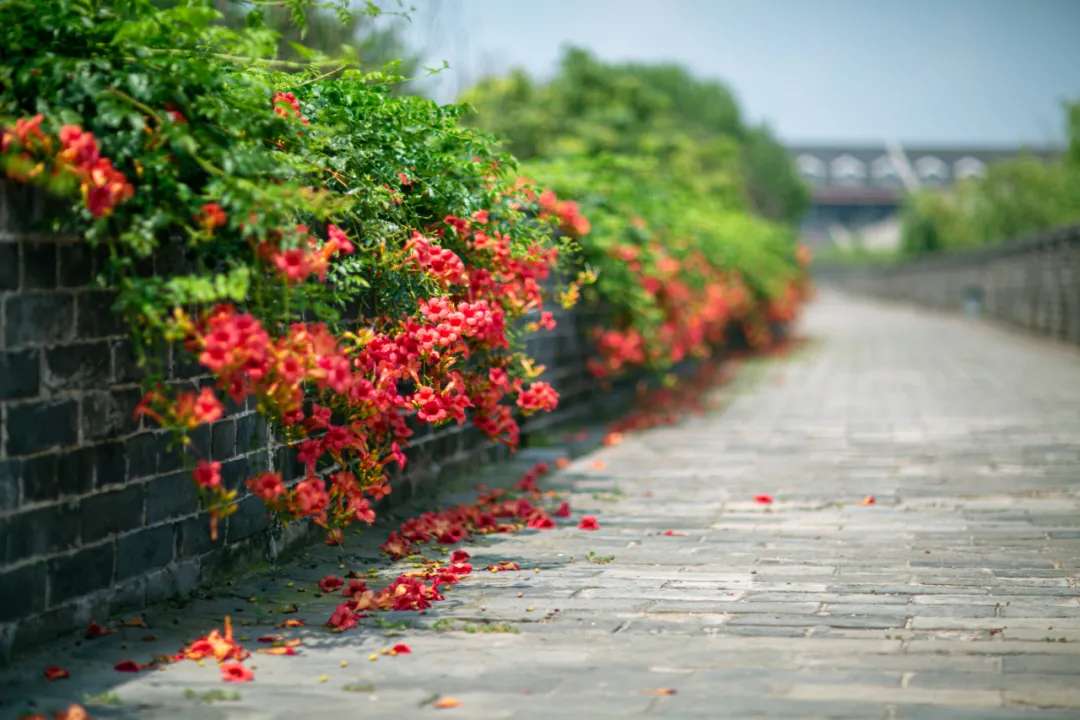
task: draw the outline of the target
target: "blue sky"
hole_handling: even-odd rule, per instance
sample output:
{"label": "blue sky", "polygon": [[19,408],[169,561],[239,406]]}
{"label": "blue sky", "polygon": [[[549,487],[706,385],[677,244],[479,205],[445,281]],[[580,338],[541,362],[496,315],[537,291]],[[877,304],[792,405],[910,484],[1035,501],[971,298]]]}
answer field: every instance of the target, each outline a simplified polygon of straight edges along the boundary
{"label": "blue sky", "polygon": [[783,140],[790,142],[880,142],[889,138],[911,143],[958,144],[1056,144],[1064,138],[1061,98],[1080,98],[1080,0],[624,0],[411,0],[417,8],[410,33],[432,65],[447,59],[452,68],[440,77],[435,93],[442,102],[452,100],[457,90],[482,75],[521,65],[540,78],[551,73],[565,44],[584,46],[605,60],[678,61],[699,76],[722,79],[733,89],[750,119],[769,122]]}

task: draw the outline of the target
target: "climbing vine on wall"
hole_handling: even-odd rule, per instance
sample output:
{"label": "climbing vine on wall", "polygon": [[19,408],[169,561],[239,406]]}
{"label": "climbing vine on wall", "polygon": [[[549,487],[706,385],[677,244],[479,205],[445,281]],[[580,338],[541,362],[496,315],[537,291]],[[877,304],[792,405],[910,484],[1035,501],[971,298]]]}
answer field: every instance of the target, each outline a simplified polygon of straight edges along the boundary
{"label": "climbing vine on wall", "polygon": [[[458,124],[461,109],[390,92],[399,78],[387,72],[368,72],[316,55],[304,63],[275,61],[277,37],[253,11],[244,30],[225,27],[209,3],[192,0],[163,11],[147,0],[0,0],[2,168],[14,180],[41,184],[72,201],[72,216],[56,221],[110,252],[110,270],[99,280],[118,291],[117,310],[127,317],[147,380],[147,392],[136,412],[170,430],[188,458],[213,524],[234,509],[239,488],[224,485],[219,463],[192,456],[191,431],[222,416],[227,402],[255,402],[307,469],[303,479],[289,486],[276,471],[246,479],[246,485],[284,519],[308,517],[329,530],[329,542],[339,542],[348,523],[374,521],[372,503],[388,492],[389,469],[405,465],[405,450],[416,425],[471,422],[489,436],[514,446],[518,440],[517,416],[553,409],[559,399],[521,349],[524,329],[554,326],[542,288],[561,256],[549,221],[541,220],[535,191],[507,178],[515,160],[495,151],[491,137]],[[169,346],[195,359],[214,381],[198,390],[165,382]],[[290,1],[302,19],[307,0]]]}

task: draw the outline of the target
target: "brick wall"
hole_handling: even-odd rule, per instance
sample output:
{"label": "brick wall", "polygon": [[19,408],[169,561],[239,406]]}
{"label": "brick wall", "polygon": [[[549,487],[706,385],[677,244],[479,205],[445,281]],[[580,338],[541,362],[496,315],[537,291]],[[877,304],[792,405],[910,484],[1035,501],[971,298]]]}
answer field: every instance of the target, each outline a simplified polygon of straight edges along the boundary
{"label": "brick wall", "polygon": [[815,268],[815,279],[819,284],[887,300],[909,302],[939,310],[978,315],[1068,342],[1080,344],[1080,226],[1051,231],[1013,242],[969,251],[931,256],[893,266],[878,268],[853,268],[829,267]]}
{"label": "brick wall", "polygon": [[[192,591],[200,585],[263,560],[274,560],[284,551],[315,536],[310,525],[291,523],[287,531],[270,527],[262,502],[241,485],[244,479],[264,470],[280,470],[288,479],[299,471],[294,456],[279,444],[252,407],[227,407],[227,415],[210,427],[200,427],[194,437],[198,456],[221,461],[224,484],[241,492],[238,511],[222,523],[218,540],[209,539],[208,521],[180,457],[168,447],[168,435],[132,419],[140,395],[139,376],[123,321],[111,311],[114,295],[96,287],[95,278],[105,259],[77,237],[41,232],[42,221],[63,212],[39,191],[0,180],[0,560],[0,663],[16,652],[105,616]],[[400,502],[419,492],[428,492],[439,476],[505,457],[507,451],[470,426],[436,427],[424,426],[409,450],[406,472],[394,480],[394,491],[386,501]],[[557,330],[528,340],[530,347],[549,368],[545,376],[564,396],[556,420],[565,421],[593,408],[597,387],[586,374],[583,316],[559,309]],[[208,380],[192,362],[166,357],[169,380],[193,390]],[[552,420],[538,417],[524,431],[538,432]]]}

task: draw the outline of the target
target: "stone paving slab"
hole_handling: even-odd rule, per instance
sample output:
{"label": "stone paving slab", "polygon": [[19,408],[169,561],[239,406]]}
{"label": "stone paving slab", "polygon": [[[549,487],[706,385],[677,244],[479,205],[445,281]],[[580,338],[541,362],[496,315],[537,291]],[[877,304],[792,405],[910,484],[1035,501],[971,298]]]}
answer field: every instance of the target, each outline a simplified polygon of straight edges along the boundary
{"label": "stone paving slab", "polygon": [[[1080,354],[961,319],[823,294],[804,319],[809,345],[788,358],[748,363],[733,387],[718,391],[724,410],[670,427],[627,436],[619,446],[600,448],[546,482],[568,495],[576,515],[597,514],[602,529],[583,533],[571,523],[554,530],[488,538],[466,546],[476,567],[516,559],[522,572],[475,573],[425,615],[388,613],[379,621],[335,636],[319,627],[337,600],[314,593],[320,576],[375,566],[383,578],[400,572],[378,557],[376,531],[346,549],[314,548],[292,563],[145,615],[151,630],[132,629],[77,646],[47,648],[0,673],[0,720],[17,717],[32,702],[46,711],[91,695],[94,718],[335,718],[360,716],[494,718],[861,718],[941,720],[1054,719],[1080,716]],[[186,662],[128,677],[112,670],[115,661],[172,652],[231,615],[244,637],[265,634],[293,602],[310,627],[289,633],[304,639],[297,657],[253,656],[257,680],[235,688],[239,698],[205,703],[197,696],[224,689],[215,667]],[[554,458],[558,448],[524,452],[517,466],[500,469],[505,483],[538,457]],[[45,664],[65,665],[74,677],[47,685],[40,677]],[[368,657],[397,642],[410,644],[411,655]],[[431,702],[442,695],[461,700],[461,707],[439,711]],[[760,492],[775,496],[767,507],[752,500]]]}

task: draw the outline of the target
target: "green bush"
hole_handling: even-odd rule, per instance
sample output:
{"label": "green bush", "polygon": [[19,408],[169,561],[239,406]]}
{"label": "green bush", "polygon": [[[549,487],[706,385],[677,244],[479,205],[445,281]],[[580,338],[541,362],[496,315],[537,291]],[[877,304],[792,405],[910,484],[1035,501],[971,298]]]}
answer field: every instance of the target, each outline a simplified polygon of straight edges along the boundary
{"label": "green bush", "polygon": [[[335,532],[354,519],[373,521],[366,494],[382,497],[389,462],[404,465],[410,418],[432,424],[469,419],[489,436],[514,444],[518,438],[512,407],[528,413],[551,408],[558,399],[525,357],[515,319],[543,309],[542,283],[559,256],[549,227],[526,220],[528,189],[509,184],[515,161],[496,151],[491,137],[459,124],[461,109],[391,92],[399,77],[387,72],[364,73],[325,57],[301,63],[276,60],[280,37],[253,11],[244,27],[229,27],[207,2],[190,0],[162,10],[147,0],[0,0],[0,133],[0,166],[16,180],[41,183],[73,199],[73,217],[60,221],[112,255],[111,270],[98,280],[120,292],[117,308],[128,319],[150,390],[138,410],[174,431],[179,447],[190,449],[190,430],[222,415],[219,394],[254,400],[308,467],[306,478],[292,489],[270,472],[247,481],[283,517],[311,516]],[[170,343],[191,353],[218,384],[199,393],[164,382],[163,349]],[[187,453],[196,480],[215,518],[231,512],[237,489],[222,487],[219,464]],[[154,253],[159,274],[148,277],[135,269]],[[301,15],[308,0],[288,0]]]}
{"label": "green bush", "polygon": [[468,120],[504,139],[505,147],[522,158],[521,174],[569,201],[552,201],[551,209],[564,208],[566,226],[578,212],[589,220],[589,231],[575,233],[581,256],[597,280],[588,293],[611,311],[606,330],[598,339],[603,362],[594,367],[600,375],[641,364],[662,369],[721,342],[730,321],[746,323],[755,342],[765,343],[767,322],[790,319],[804,286],[791,223],[800,216],[809,197],[787,154],[764,127],[746,128],[733,96],[720,83],[700,81],[676,66],[604,65],[582,50],[569,50],[552,82],[538,85],[520,71],[481,82],[463,97],[475,109]]}

